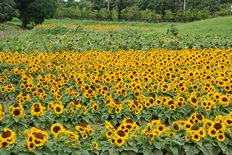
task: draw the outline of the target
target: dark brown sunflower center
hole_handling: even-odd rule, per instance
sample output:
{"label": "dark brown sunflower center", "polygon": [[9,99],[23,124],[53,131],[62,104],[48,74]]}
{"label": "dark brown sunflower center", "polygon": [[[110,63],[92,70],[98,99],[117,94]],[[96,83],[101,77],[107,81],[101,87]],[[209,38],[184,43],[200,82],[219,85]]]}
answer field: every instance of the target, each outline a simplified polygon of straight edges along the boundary
{"label": "dark brown sunflower center", "polygon": [[216,123],[215,125],[214,123],[214,127],[216,130],[220,130],[222,127],[221,123]]}
{"label": "dark brown sunflower center", "polygon": [[127,118],[126,123],[132,124],[133,122],[133,120],[129,119],[128,120]]}
{"label": "dark brown sunflower center", "polygon": [[197,114],[197,116],[195,116],[199,119],[197,120],[203,120],[203,118],[201,114]]}
{"label": "dark brown sunflower center", "polygon": [[20,110],[19,109],[15,109],[13,112],[13,113],[15,116],[19,116],[20,114]]}
{"label": "dark brown sunflower center", "polygon": [[118,132],[117,130],[117,134],[121,137],[124,137],[125,136],[125,132],[123,130],[119,130]]}
{"label": "dark brown sunflower center", "polygon": [[194,136],[195,139],[198,139],[199,137],[196,133]]}
{"label": "dark brown sunflower center", "polygon": [[54,133],[58,133],[61,129],[59,126],[55,126],[53,129],[53,131]]}
{"label": "dark brown sunflower center", "polygon": [[177,130],[179,129],[179,125],[175,123],[173,126],[174,129]]}
{"label": "dark brown sunflower center", "polygon": [[35,107],[34,111],[37,112],[41,111],[40,110],[40,107]]}
{"label": "dark brown sunflower center", "polygon": [[191,100],[194,104],[195,103],[197,102],[196,98],[191,98]]}
{"label": "dark brown sunflower center", "polygon": [[223,97],[222,100],[223,102],[227,102],[229,100],[225,97]]}
{"label": "dark brown sunflower center", "polygon": [[41,133],[37,133],[36,132],[35,137],[39,139],[43,139],[44,137],[45,136]]}
{"label": "dark brown sunflower center", "polygon": [[122,143],[122,139],[118,139],[117,141],[119,144]]}
{"label": "dark brown sunflower center", "polygon": [[9,131],[4,132],[2,134],[2,138],[7,138],[11,136],[11,132]]}
{"label": "dark brown sunflower center", "polygon": [[60,107],[56,107],[56,111],[59,112],[61,111],[61,108]]}

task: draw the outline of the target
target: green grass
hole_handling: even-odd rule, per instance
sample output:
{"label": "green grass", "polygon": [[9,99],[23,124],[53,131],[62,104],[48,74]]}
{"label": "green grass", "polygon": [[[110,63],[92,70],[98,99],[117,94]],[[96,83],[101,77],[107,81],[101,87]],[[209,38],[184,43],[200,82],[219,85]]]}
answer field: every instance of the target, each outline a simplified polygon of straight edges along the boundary
{"label": "green grass", "polygon": [[[138,50],[136,49],[146,50],[153,48],[184,49],[182,48],[195,48],[199,49],[206,48],[232,48],[232,26],[232,16],[230,17],[221,17],[188,23],[156,23],[134,22],[118,22],[96,21],[85,20],[59,19],[54,19],[46,20],[43,24],[56,24],[60,26],[53,28],[44,28],[38,27],[32,30],[20,28],[20,20],[14,19],[11,21],[0,25],[0,50],[25,51],[33,51],[37,49],[49,51],[56,51],[69,50],[73,51],[100,50],[112,50],[116,51],[119,49],[131,49]],[[83,29],[83,27],[79,27],[78,25],[97,25],[95,24],[112,25],[110,24],[125,26],[135,26],[137,29],[122,29],[110,31],[99,31],[87,29]],[[170,29],[172,24],[176,27],[179,32],[178,36],[173,36],[170,34],[166,34],[167,30]],[[77,25],[74,29],[73,30],[63,25]],[[141,27],[151,29],[145,31],[141,29],[137,30]],[[64,36],[68,36],[65,40]],[[52,45],[48,47],[48,43]]]}
{"label": "green grass", "polygon": [[[65,19],[53,19],[45,20],[44,24],[50,24],[65,25],[69,24],[73,25],[77,24],[82,25],[91,25],[98,24],[109,25],[113,24],[120,25],[134,26],[138,27],[140,26],[144,27],[153,28],[157,31],[156,32],[162,33],[166,33],[168,28],[170,28],[172,24],[177,28],[181,35],[182,34],[192,34],[196,35],[214,34],[218,34],[227,37],[232,37],[231,32],[232,34],[232,16],[229,16],[225,17],[220,17],[209,19],[198,21],[188,23],[156,23],[136,22],[126,22],[122,21],[118,22],[108,21],[101,21],[85,20]],[[7,22],[7,24],[19,26],[21,24],[19,19],[15,18],[11,21]],[[6,24],[0,24],[0,30],[5,30],[3,29],[7,27]]]}
{"label": "green grass", "polygon": [[68,24],[77,24],[84,25],[89,24],[87,25],[100,24],[110,24],[125,25],[125,24],[129,26],[144,26],[149,28],[155,28],[157,32],[164,33],[166,33],[168,28],[170,28],[172,24],[176,26],[176,27],[180,33],[181,34],[192,34],[196,35],[214,34],[221,35],[227,37],[232,37],[231,32],[232,34],[232,16],[228,16],[226,17],[220,17],[209,19],[198,21],[187,23],[155,23],[135,22],[120,22],[96,21],[84,20],[62,19],[53,19],[47,20],[46,19],[45,24],[61,24],[59,25]]}
{"label": "green grass", "polygon": [[177,29],[181,32],[179,33],[188,34],[197,34],[201,35],[210,34],[218,34],[227,37],[232,37],[232,16],[227,16],[229,17],[221,17],[215,18],[199,21],[189,23],[181,24],[177,24]]}

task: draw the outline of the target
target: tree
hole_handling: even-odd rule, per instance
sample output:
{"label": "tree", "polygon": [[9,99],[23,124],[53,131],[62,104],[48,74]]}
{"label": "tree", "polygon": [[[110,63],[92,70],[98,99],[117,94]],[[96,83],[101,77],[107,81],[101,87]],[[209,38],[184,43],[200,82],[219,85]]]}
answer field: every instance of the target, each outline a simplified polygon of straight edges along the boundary
{"label": "tree", "polygon": [[124,9],[121,11],[122,15],[123,18],[130,21],[130,20],[135,19],[139,20],[141,16],[141,12],[139,8],[136,6],[132,6],[134,7],[128,7]]}
{"label": "tree", "polygon": [[81,0],[79,3],[79,7],[82,9],[86,9],[84,10],[88,9],[86,10],[92,10],[94,5],[93,4],[93,3],[87,0]]}
{"label": "tree", "polygon": [[153,12],[151,10],[147,9],[145,11],[144,9],[141,13],[141,18],[144,20],[148,21],[152,21],[153,17]]}
{"label": "tree", "polygon": [[0,0],[0,22],[8,21],[12,19],[12,17],[16,16],[16,12],[15,5],[16,5],[14,1],[15,0]]}
{"label": "tree", "polygon": [[105,20],[109,17],[110,13],[106,8],[103,8],[99,10],[99,12],[100,18]]}
{"label": "tree", "polygon": [[113,9],[112,12],[112,19],[115,21],[119,20],[118,19],[118,11],[115,9]]}
{"label": "tree", "polygon": [[173,20],[174,18],[172,11],[168,10],[165,10],[164,20],[169,22]]}
{"label": "tree", "polygon": [[16,5],[19,10],[20,14],[20,16],[19,16],[22,22],[22,27],[26,27],[30,22],[34,22],[36,24],[41,24],[44,20],[46,18],[51,18],[56,9],[57,5],[57,0],[14,0],[16,1]]}

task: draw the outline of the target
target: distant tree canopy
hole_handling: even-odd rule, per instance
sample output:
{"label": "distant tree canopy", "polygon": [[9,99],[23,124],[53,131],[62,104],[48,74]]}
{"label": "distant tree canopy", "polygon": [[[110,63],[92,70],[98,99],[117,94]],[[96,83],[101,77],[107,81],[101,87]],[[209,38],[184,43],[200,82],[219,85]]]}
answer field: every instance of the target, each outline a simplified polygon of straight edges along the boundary
{"label": "distant tree canopy", "polygon": [[73,0],[67,0],[67,3],[63,0],[59,0],[59,6],[54,16],[56,18],[65,18],[65,17],[81,19],[107,20],[129,20],[127,21],[135,20],[139,20],[153,22],[166,21],[170,21],[187,22],[217,16],[224,16],[230,14],[230,5],[232,5],[232,0],[81,0],[77,1]]}
{"label": "distant tree canopy", "polygon": [[34,22],[36,24],[40,24],[45,20],[43,19],[52,17],[53,14],[56,9],[57,5],[57,0],[15,0],[17,9],[19,10],[19,18],[21,19],[22,23],[22,27],[26,27],[30,22]]}
{"label": "distant tree canopy", "polygon": [[16,5],[14,1],[15,0],[0,0],[0,22],[8,21],[12,19],[12,17],[15,17],[17,12],[15,7]]}
{"label": "distant tree canopy", "polygon": [[230,7],[232,4],[232,0],[0,0],[0,22],[3,22],[9,20],[13,17],[18,15],[22,22],[22,26],[25,27],[32,22],[36,24],[39,24],[43,22],[45,18],[50,18],[52,17],[59,18],[92,19],[93,20],[120,20],[137,21],[160,22],[188,22],[196,20],[204,19],[217,16],[225,16],[230,14]]}

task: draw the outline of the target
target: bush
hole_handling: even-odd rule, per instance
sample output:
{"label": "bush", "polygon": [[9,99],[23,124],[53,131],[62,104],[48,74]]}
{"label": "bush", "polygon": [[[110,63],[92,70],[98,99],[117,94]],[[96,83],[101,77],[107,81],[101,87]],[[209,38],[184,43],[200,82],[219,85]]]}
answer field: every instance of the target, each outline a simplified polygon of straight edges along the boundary
{"label": "bush", "polygon": [[169,10],[165,10],[165,14],[163,18],[165,21],[169,22],[173,21],[174,17],[174,16],[172,12],[172,11]]}
{"label": "bush", "polygon": [[18,14],[17,13],[17,12],[15,8],[15,4],[14,0],[0,0],[0,22],[9,21]]}

